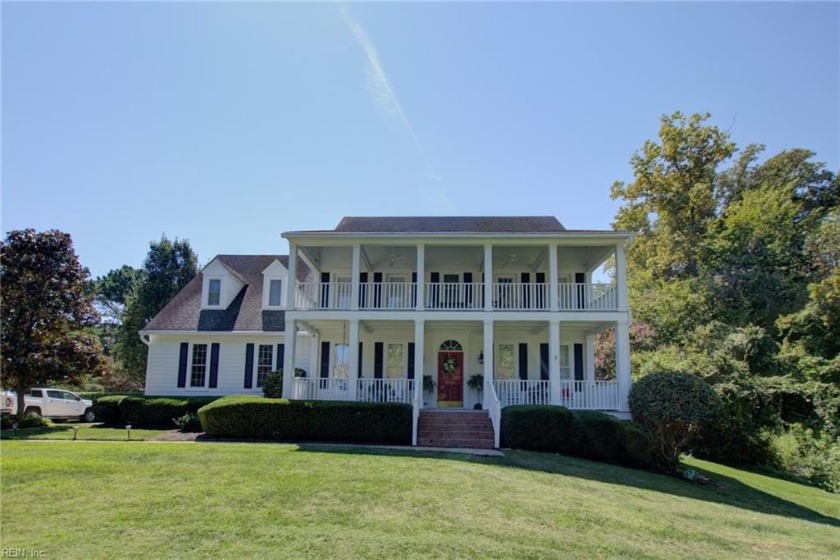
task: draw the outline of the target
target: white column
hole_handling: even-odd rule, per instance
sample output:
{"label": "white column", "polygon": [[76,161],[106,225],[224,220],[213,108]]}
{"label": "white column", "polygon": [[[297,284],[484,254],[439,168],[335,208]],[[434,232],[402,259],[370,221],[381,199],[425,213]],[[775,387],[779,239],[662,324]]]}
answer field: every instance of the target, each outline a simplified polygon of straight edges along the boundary
{"label": "white column", "polygon": [[360,275],[361,245],[357,243],[352,246],[351,279],[351,304],[350,309],[354,311],[359,309]]}
{"label": "white column", "polygon": [[628,310],[627,281],[627,265],[624,242],[623,241],[616,244],[615,256],[617,292],[617,304],[619,310],[624,311]]}
{"label": "white column", "polygon": [[349,397],[351,401],[357,400],[358,381],[360,374],[358,367],[359,328],[359,323],[358,319],[351,319],[349,322],[349,346],[348,350],[349,368],[348,374],[349,392]]}
{"label": "white column", "polygon": [[584,341],[585,369],[585,379],[589,381],[595,381],[595,345],[596,335],[586,335]]}
{"label": "white column", "polygon": [[549,297],[550,310],[555,311],[559,310],[558,289],[558,265],[557,244],[549,244],[549,288],[550,292]]}
{"label": "white column", "polygon": [[417,281],[416,288],[416,310],[421,311],[424,309],[425,301],[425,244],[418,244],[416,257],[417,261],[416,268]]}
{"label": "white column", "polygon": [[288,271],[286,301],[286,310],[294,310],[296,305],[297,283],[297,275],[296,271],[297,265],[297,244],[290,242],[289,245]]}
{"label": "white column", "polygon": [[619,389],[619,411],[629,411],[628,398],[631,386],[630,352],[629,333],[629,325],[627,321],[619,321],[616,326],[615,338],[616,366],[616,373]]}
{"label": "white column", "polygon": [[418,389],[415,393],[416,402],[416,406],[422,409],[423,401],[423,380],[425,369],[424,358],[425,354],[424,350],[425,332],[425,327],[424,320],[420,319],[416,319],[414,323],[415,367],[415,384],[419,384]]}
{"label": "white column", "polygon": [[484,365],[483,364],[484,373],[483,374],[486,382],[488,380],[492,382],[494,378],[494,369],[495,365],[494,354],[494,324],[492,320],[485,320],[483,323],[483,343]]}
{"label": "white column", "polygon": [[[493,307],[493,294],[492,290],[493,280],[492,255],[492,245],[488,243],[484,245],[484,304],[485,311],[492,311]],[[485,331],[486,329],[486,322],[485,324]]]}
{"label": "white column", "polygon": [[550,392],[550,401],[552,405],[560,405],[560,364],[559,360],[560,340],[560,322],[552,319],[549,323],[549,370]]}
{"label": "white column", "polygon": [[283,374],[283,379],[282,398],[291,399],[294,379],[295,360],[297,337],[297,321],[293,320],[287,320],[285,326],[285,332]]}

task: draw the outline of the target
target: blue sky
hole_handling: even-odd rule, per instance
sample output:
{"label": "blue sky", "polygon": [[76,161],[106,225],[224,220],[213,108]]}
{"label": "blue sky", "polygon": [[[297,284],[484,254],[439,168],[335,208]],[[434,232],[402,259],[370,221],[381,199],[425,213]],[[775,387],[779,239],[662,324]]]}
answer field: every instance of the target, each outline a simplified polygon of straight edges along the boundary
{"label": "blue sky", "polygon": [[790,147],[809,148],[835,172],[840,166],[840,4],[726,3],[382,4],[2,3],[2,232],[28,227],[65,230],[73,236],[79,258],[95,277],[124,264],[140,266],[151,241],[165,235],[189,239],[203,264],[219,253],[284,253],[281,231],[332,228],[343,215],[555,215],[569,228],[608,229],[618,205],[608,198],[612,181],[633,179],[628,160],[646,139],[655,138],[662,113],[711,111],[713,124],[729,130],[736,144],[765,143],[767,156]]}

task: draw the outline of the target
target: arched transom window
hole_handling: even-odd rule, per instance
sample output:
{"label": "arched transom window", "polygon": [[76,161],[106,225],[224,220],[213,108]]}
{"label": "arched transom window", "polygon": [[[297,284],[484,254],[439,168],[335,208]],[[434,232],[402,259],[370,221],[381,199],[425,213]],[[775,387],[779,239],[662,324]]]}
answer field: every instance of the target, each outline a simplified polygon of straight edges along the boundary
{"label": "arched transom window", "polygon": [[461,345],[458,341],[450,339],[443,342],[440,346],[439,351],[452,352],[454,351],[459,352],[463,352],[463,349]]}

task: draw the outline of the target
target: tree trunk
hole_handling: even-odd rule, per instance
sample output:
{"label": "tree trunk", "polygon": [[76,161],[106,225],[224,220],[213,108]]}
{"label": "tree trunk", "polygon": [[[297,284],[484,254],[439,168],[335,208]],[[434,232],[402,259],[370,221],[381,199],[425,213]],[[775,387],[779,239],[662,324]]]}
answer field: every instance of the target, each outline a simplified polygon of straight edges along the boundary
{"label": "tree trunk", "polygon": [[26,387],[22,382],[18,382],[16,387],[17,395],[17,417],[18,423],[24,419],[25,409],[25,393]]}

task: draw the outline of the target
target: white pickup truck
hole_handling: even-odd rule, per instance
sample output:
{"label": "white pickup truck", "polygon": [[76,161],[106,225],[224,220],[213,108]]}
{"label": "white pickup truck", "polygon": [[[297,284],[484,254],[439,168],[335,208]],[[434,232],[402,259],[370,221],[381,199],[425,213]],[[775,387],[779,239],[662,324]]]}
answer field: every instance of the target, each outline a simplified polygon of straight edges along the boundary
{"label": "white pickup truck", "polygon": [[[25,394],[25,415],[36,415],[53,419],[77,419],[88,422],[95,421],[91,400],[83,399],[74,393],[62,389],[40,388],[34,388]],[[7,391],[2,394],[2,415],[15,415],[17,411],[17,396],[15,392]]]}

